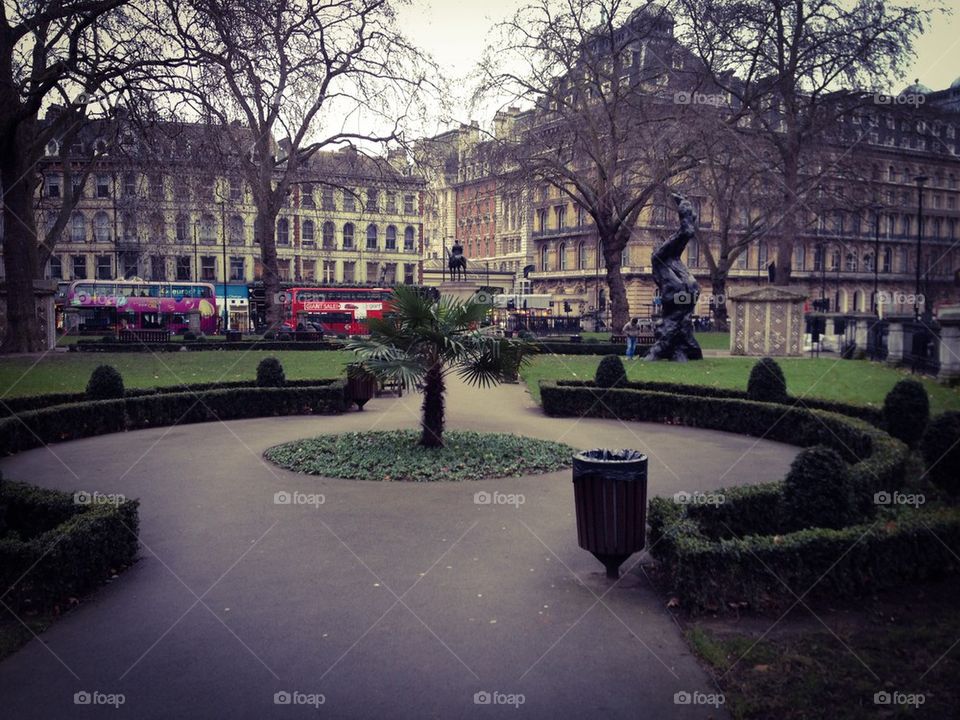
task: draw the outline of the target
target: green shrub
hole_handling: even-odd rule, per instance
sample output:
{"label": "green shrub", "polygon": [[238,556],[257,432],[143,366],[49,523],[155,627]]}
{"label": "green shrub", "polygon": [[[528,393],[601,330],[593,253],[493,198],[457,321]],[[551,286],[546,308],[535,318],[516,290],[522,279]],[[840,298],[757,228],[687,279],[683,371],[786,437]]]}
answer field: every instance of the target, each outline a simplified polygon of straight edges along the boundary
{"label": "green shrub", "polygon": [[846,463],[836,451],[821,445],[805,449],[798,454],[792,463],[783,485],[783,517],[788,525],[780,531],[822,527],[838,529],[862,520],[858,509],[859,505]]}
{"label": "green shrub", "polygon": [[960,495],[960,412],[952,411],[937,416],[929,424],[921,440],[920,446],[925,462],[928,476],[932,482],[954,496]]}
{"label": "green shrub", "polygon": [[758,361],[753,367],[749,376],[747,387],[747,395],[749,399],[761,402],[785,403],[788,399],[785,377],[778,363],[771,358],[765,357]]}
{"label": "green shrub", "polygon": [[102,400],[123,398],[125,391],[122,375],[112,366],[108,365],[100,365],[93,371],[86,387],[86,399],[91,400]]}
{"label": "green shrub", "polygon": [[285,374],[282,365],[278,359],[274,357],[268,357],[261,360],[257,367],[256,382],[259,387],[283,387],[286,381]]}
{"label": "green shrub", "polygon": [[112,333],[108,333],[101,337],[100,342],[102,343],[106,343],[110,344],[118,342],[118,338],[116,334]]}
{"label": "green shrub", "polygon": [[23,483],[4,482],[0,489],[2,501],[15,510],[18,524],[8,536],[0,539],[0,592],[6,604],[16,609],[46,610],[67,602],[68,598],[79,596],[93,589],[133,561],[138,551],[138,501],[121,499],[107,503],[78,504],[71,493],[37,488]]}
{"label": "green shrub", "polygon": [[187,330],[183,334],[183,341],[193,341],[197,340],[197,334],[192,331]]}
{"label": "green shrub", "polygon": [[191,389],[179,392],[131,391],[125,399],[73,403],[20,412],[17,417],[0,418],[0,455],[7,455],[51,443],[123,431],[168,425],[234,419],[303,414],[334,414],[343,412],[347,406],[345,380],[312,381],[312,385],[293,384],[282,388],[264,388],[248,385],[238,387],[234,382],[212,389]]}
{"label": "green shrub", "polygon": [[912,379],[905,379],[898,382],[884,398],[883,412],[886,429],[891,435],[914,447],[922,436],[929,420],[929,398],[925,389],[921,383]]}
{"label": "green shrub", "polygon": [[608,355],[603,357],[598,365],[595,376],[595,385],[599,388],[619,388],[625,386],[627,381],[625,369],[621,358],[617,355]]}

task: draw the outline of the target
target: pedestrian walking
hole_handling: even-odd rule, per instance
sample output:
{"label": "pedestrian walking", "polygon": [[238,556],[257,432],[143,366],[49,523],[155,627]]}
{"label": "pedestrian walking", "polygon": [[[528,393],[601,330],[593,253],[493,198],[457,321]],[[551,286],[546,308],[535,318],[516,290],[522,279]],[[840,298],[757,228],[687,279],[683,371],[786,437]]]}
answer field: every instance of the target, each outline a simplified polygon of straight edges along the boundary
{"label": "pedestrian walking", "polygon": [[625,324],[622,331],[626,338],[627,343],[626,352],[626,358],[631,359],[635,358],[638,338],[640,334],[639,318],[635,317]]}

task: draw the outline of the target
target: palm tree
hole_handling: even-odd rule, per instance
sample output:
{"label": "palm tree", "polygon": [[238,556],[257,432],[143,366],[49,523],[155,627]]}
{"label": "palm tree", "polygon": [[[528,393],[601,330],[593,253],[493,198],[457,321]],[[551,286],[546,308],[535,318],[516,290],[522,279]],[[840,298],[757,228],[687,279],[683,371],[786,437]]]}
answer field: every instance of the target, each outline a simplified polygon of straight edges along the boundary
{"label": "palm tree", "polygon": [[518,368],[524,364],[534,349],[523,341],[488,336],[477,329],[489,311],[489,305],[446,297],[437,300],[425,297],[414,288],[402,286],[395,289],[389,303],[389,311],[384,318],[369,320],[370,338],[349,343],[347,348],[356,352],[362,366],[381,379],[398,383],[405,389],[423,385],[421,446],[440,448],[443,444],[445,377],[453,372],[470,384],[487,386],[514,378]]}

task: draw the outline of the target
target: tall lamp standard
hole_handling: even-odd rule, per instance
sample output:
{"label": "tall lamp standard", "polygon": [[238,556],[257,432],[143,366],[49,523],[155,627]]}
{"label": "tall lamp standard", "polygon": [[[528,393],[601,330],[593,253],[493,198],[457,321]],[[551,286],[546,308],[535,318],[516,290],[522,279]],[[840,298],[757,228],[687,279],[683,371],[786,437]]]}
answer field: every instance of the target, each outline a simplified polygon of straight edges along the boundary
{"label": "tall lamp standard", "polygon": [[921,283],[921,246],[923,227],[923,187],[929,177],[923,175],[919,175],[914,178],[918,189],[918,217],[917,234],[915,291],[914,304],[914,312],[915,320],[919,320],[920,314],[919,304]]}
{"label": "tall lamp standard", "polygon": [[875,214],[875,242],[873,263],[874,279],[873,295],[871,306],[871,313],[876,314],[878,311],[878,276],[880,244],[879,245],[880,231],[880,213],[884,206],[878,203],[874,203],[871,207]]}
{"label": "tall lamp standard", "polygon": [[200,223],[200,219],[196,219],[193,224],[194,248],[194,275],[193,279],[196,283],[200,278],[199,276],[198,255],[198,228]]}
{"label": "tall lamp standard", "polygon": [[225,333],[229,328],[229,320],[227,295],[228,295],[227,285],[228,281],[227,252],[227,232],[225,218],[225,200],[220,200],[221,220],[222,250],[223,286],[223,313],[222,328]]}

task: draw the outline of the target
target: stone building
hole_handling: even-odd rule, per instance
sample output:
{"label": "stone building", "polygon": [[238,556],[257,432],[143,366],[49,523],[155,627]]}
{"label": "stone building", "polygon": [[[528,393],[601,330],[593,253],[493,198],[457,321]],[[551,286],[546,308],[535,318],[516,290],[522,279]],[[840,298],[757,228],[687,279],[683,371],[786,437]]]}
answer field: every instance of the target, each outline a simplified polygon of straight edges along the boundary
{"label": "stone building", "polygon": [[[254,235],[255,208],[252,193],[227,151],[222,129],[200,124],[161,123],[136,131],[121,121],[93,121],[83,128],[71,148],[51,140],[39,169],[43,179],[36,200],[38,234],[48,232],[65,197],[65,164],[69,163],[72,191],[79,195],[66,227],[53,249],[44,271],[52,280],[139,278],[158,281],[197,280],[215,283],[218,296],[245,303],[248,284],[262,277],[259,241]],[[289,202],[277,218],[276,235],[280,278],[293,282],[363,284],[418,282],[421,270],[423,180],[383,159],[371,158],[349,150],[316,154],[294,181]]]}

